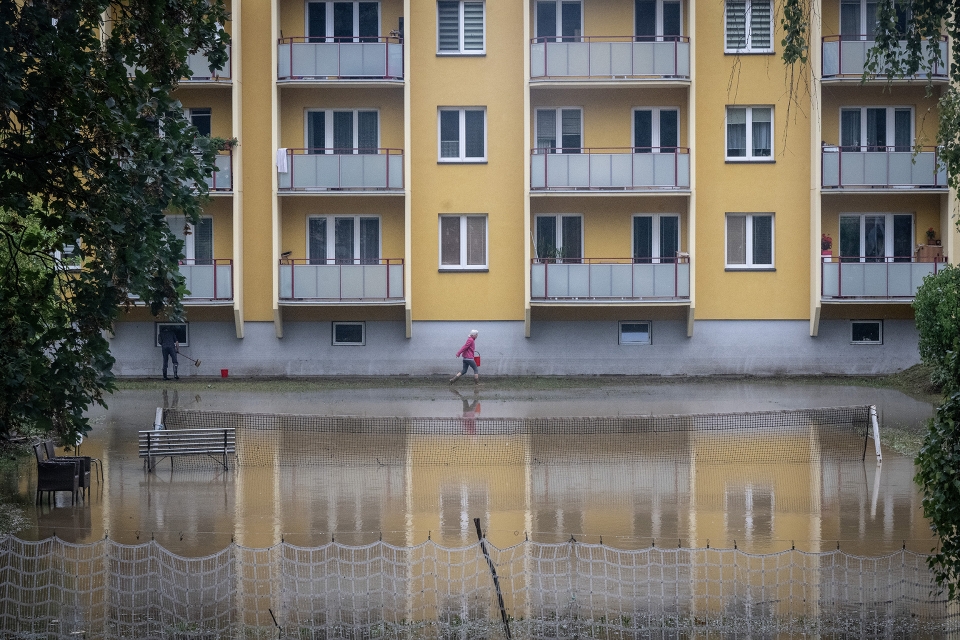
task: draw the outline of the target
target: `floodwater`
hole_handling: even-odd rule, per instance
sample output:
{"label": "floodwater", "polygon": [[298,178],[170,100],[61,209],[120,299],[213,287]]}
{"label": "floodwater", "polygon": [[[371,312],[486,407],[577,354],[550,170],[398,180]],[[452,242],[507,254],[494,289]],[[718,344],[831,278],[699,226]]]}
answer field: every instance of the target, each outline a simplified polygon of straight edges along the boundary
{"label": "floodwater", "polygon": [[[71,506],[68,494],[59,493],[54,504],[32,505],[36,471],[31,463],[22,464],[17,489],[28,510],[28,527],[15,535],[28,541],[53,536],[78,544],[107,538],[128,544],[154,539],[172,552],[195,558],[216,552],[232,543],[260,549],[284,541],[302,546],[317,546],[332,540],[357,546],[379,540],[410,547],[429,539],[448,546],[467,546],[477,540],[474,518],[479,518],[490,542],[502,549],[527,539],[545,542],[575,540],[631,549],[651,547],[734,548],[760,554],[792,548],[816,552],[838,548],[853,554],[875,556],[902,548],[929,553],[935,541],[922,514],[912,459],[885,448],[878,466],[871,439],[865,461],[793,458],[790,451],[808,446],[803,438],[763,433],[764,445],[777,438],[785,454],[775,462],[749,459],[756,440],[728,435],[649,450],[616,434],[601,435],[595,444],[558,435],[536,439],[484,434],[473,428],[486,418],[589,417],[747,412],[874,404],[878,410],[881,429],[920,430],[933,413],[931,405],[892,390],[849,386],[742,381],[683,381],[535,391],[446,385],[291,393],[238,391],[214,382],[146,391],[120,391],[109,399],[109,409],[92,412],[93,430],[79,452],[102,460],[106,479],[83,502]],[[327,464],[295,462],[310,443],[287,439],[264,464],[223,469],[212,463],[163,461],[149,474],[138,456],[137,431],[151,429],[157,407],[239,412],[340,416],[460,418],[462,432],[412,436],[399,443],[380,432],[348,434],[338,439],[338,447],[355,454]],[[406,464],[385,464],[375,452],[403,448]]]}

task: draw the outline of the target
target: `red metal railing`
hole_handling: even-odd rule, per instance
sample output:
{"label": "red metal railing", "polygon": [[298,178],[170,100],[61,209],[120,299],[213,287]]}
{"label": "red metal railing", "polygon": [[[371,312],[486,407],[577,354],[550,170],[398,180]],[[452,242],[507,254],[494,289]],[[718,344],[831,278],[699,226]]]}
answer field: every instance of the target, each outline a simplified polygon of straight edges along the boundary
{"label": "red metal railing", "polygon": [[[913,256],[821,256],[822,261],[831,268],[821,268],[821,295],[825,298],[838,299],[842,298],[855,299],[871,298],[878,299],[913,297],[915,292],[890,292],[890,270],[899,266],[927,264],[933,267],[932,274],[938,274],[948,263],[947,256],[938,256],[927,262],[920,262]],[[881,294],[867,294],[863,292],[844,291],[843,273],[845,265],[849,268],[855,267],[859,270],[870,269],[882,269],[885,291]],[[827,294],[828,279],[833,279],[826,271],[833,271],[832,265],[835,265],[836,276],[835,283],[828,283],[836,286],[836,294]]]}
{"label": "red metal railing", "polygon": [[325,258],[282,258],[280,262],[280,270],[289,269],[290,295],[280,295],[280,299],[331,299],[296,296],[296,267],[311,266],[384,266],[386,274],[385,282],[386,290],[384,297],[362,296],[344,296],[343,291],[344,287],[342,273],[342,269],[338,269],[338,295],[332,299],[342,300],[346,299],[395,300],[403,300],[403,279],[401,273],[399,292],[392,288],[390,282],[390,273],[391,267],[403,267],[404,259],[381,258],[372,260]]}
{"label": "red metal railing", "polygon": [[[689,147],[621,147],[575,148],[552,147],[548,148],[536,148],[531,151],[531,170],[542,170],[535,164],[542,163],[543,186],[535,186],[531,183],[531,190],[544,190],[568,188],[595,189],[610,189],[623,188],[638,189],[642,188],[663,189],[689,188],[689,172],[687,176],[686,184],[682,184],[679,159],[681,155],[689,155]],[[606,155],[618,157],[629,157],[630,184],[612,184],[608,181],[594,180],[593,162],[587,161],[587,179],[585,185],[575,184],[551,184],[549,180],[548,163],[551,157],[564,156],[592,156]],[[673,184],[654,184],[652,173],[649,181],[639,181],[635,180],[637,159],[666,155],[672,156],[673,168]]]}
{"label": "red metal railing", "polygon": [[[179,264],[183,266],[209,266],[212,268],[213,284],[212,296],[208,296],[198,295],[192,292],[184,298],[190,300],[209,300],[220,301],[233,300],[234,296],[234,289],[232,259],[180,259]],[[227,296],[218,296],[219,268],[224,266],[229,267],[229,275],[230,290]]]}
{"label": "red metal railing", "polygon": [[[937,157],[938,146],[902,146],[888,145],[884,146],[870,145],[849,146],[825,145],[821,152],[821,186],[835,188],[868,186],[873,187],[926,187],[947,188],[946,175],[942,176]],[[855,176],[849,179],[845,178],[843,168],[843,158],[845,154],[849,156],[853,154],[866,160],[882,156],[885,161],[884,182],[857,182]],[[913,154],[932,154],[933,163],[929,181],[918,180],[913,182],[904,182],[891,175],[891,165],[892,153],[909,154],[911,171],[917,165],[918,156]],[[827,165],[831,160],[836,157],[837,184],[828,184],[827,173]]]}
{"label": "red metal railing", "polygon": [[[403,190],[403,162],[399,162],[399,170],[392,172],[390,158],[385,158],[385,180],[383,184],[367,185],[352,185],[344,186],[342,166],[342,159],[364,155],[375,156],[398,156],[402,158],[403,150],[395,148],[288,148],[287,153],[287,172],[289,176],[289,185],[280,184],[280,191],[317,188],[360,190]],[[296,186],[296,176],[294,156],[319,155],[338,158],[336,183],[329,185]],[[281,178],[281,183],[287,182]],[[395,181],[397,186],[391,186]]]}
{"label": "red metal railing", "polygon": [[[822,37],[821,46],[821,70],[825,79],[836,78],[847,78],[859,80],[863,77],[864,69],[851,73],[844,73],[844,49],[847,48],[856,47],[857,53],[854,61],[859,69],[861,65],[860,52],[871,49],[875,43],[875,36],[867,34],[857,34],[855,35],[832,35]],[[948,80],[948,60],[936,61],[929,69],[919,69],[917,75],[911,77],[918,79],[926,79],[929,70],[931,79]],[[837,74],[830,73],[824,68],[827,58],[827,48],[831,48],[837,46],[838,51],[837,60]],[[941,36],[933,42],[945,44],[949,41],[946,36]],[[877,73],[871,73],[870,77],[885,77],[885,72],[881,71]],[[923,42],[929,44],[931,40],[925,40]],[[851,44],[845,47],[845,43]],[[865,59],[861,62],[865,63]]]}
{"label": "red metal railing", "polygon": [[[543,267],[543,295],[530,294],[533,300],[553,300],[576,299],[584,300],[629,299],[687,300],[690,294],[680,295],[680,265],[690,263],[690,257],[684,254],[669,258],[531,258],[531,270],[539,265]],[[589,272],[595,267],[617,265],[630,266],[630,294],[626,296],[611,294],[602,294],[593,289],[594,278],[588,272],[586,292],[566,295],[550,295],[550,264],[580,266],[586,266]],[[637,270],[635,266],[650,266],[651,276],[650,286],[656,288],[654,268],[672,266],[672,292],[665,295],[640,295],[636,276]],[[611,289],[613,282],[611,273]]]}
{"label": "red metal railing", "polygon": [[293,49],[296,44],[316,44],[325,43],[338,45],[337,59],[338,67],[336,75],[324,74],[325,77],[356,79],[355,74],[342,74],[341,63],[344,57],[340,49],[345,45],[376,43],[384,44],[384,75],[364,76],[370,79],[395,80],[403,80],[403,75],[402,61],[403,57],[402,50],[400,55],[401,65],[400,74],[390,75],[390,44],[403,46],[403,38],[392,36],[336,37],[317,37],[297,36],[278,39],[278,45],[290,45],[289,54],[289,75],[278,75],[278,79],[296,79],[313,76],[294,75],[294,60]]}
{"label": "red metal railing", "polygon": [[[535,77],[567,77],[565,76],[551,76],[548,72],[548,51],[551,46],[560,46],[572,43],[598,44],[605,43],[673,43],[673,72],[664,74],[653,74],[660,77],[681,77],[679,69],[679,43],[690,43],[690,36],[554,36],[531,38],[531,45],[544,44],[543,55],[543,67],[545,75]],[[591,71],[593,47],[587,47],[587,63],[588,77],[596,77],[609,78],[614,75],[618,77],[625,74],[598,74],[594,76]],[[634,76],[649,76],[650,74],[638,72],[635,67],[635,56],[630,55],[630,71],[625,75]],[[681,78],[690,78],[686,74]]]}

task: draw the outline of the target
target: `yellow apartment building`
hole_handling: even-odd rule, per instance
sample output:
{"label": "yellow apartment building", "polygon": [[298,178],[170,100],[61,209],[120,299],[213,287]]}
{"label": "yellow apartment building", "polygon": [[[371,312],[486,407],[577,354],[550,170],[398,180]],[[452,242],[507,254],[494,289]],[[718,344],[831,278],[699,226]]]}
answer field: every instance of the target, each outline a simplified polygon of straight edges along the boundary
{"label": "yellow apartment building", "polygon": [[[470,329],[478,329],[483,375],[891,373],[919,361],[911,301],[923,278],[956,258],[955,199],[935,161],[937,97],[949,81],[944,65],[917,79],[861,81],[877,4],[863,0],[813,1],[809,63],[790,71],[782,64],[778,13],[773,0],[333,0],[232,0],[230,65],[212,77],[201,54],[177,94],[200,133],[236,138],[237,146],[221,155],[203,220],[187,235],[183,269],[189,291],[181,352],[204,362],[192,375],[450,375],[460,367],[455,354]],[[112,339],[118,376],[140,376],[159,373],[158,320],[139,307],[119,321]]]}

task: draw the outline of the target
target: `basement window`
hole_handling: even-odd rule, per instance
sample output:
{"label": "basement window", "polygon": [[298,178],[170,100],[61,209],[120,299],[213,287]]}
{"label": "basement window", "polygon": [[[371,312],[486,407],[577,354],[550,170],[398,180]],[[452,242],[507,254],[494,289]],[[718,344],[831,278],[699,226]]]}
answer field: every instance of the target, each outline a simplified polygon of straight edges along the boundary
{"label": "basement window", "polygon": [[878,320],[853,320],[851,323],[851,344],[882,344],[882,321]]}
{"label": "basement window", "polygon": [[651,323],[648,321],[621,321],[619,324],[619,345],[647,345],[651,344]]}
{"label": "basement window", "polygon": [[332,344],[336,346],[361,346],[365,345],[365,322],[333,322],[332,329]]}

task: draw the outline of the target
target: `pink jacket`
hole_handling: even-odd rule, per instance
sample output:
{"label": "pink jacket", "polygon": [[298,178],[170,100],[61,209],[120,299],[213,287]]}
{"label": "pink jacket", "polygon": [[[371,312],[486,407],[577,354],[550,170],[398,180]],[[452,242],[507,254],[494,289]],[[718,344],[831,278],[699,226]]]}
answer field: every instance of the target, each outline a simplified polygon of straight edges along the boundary
{"label": "pink jacket", "polygon": [[456,353],[456,356],[462,356],[463,359],[469,360],[474,358],[475,350],[474,346],[475,340],[473,336],[469,336],[467,340],[463,347]]}

